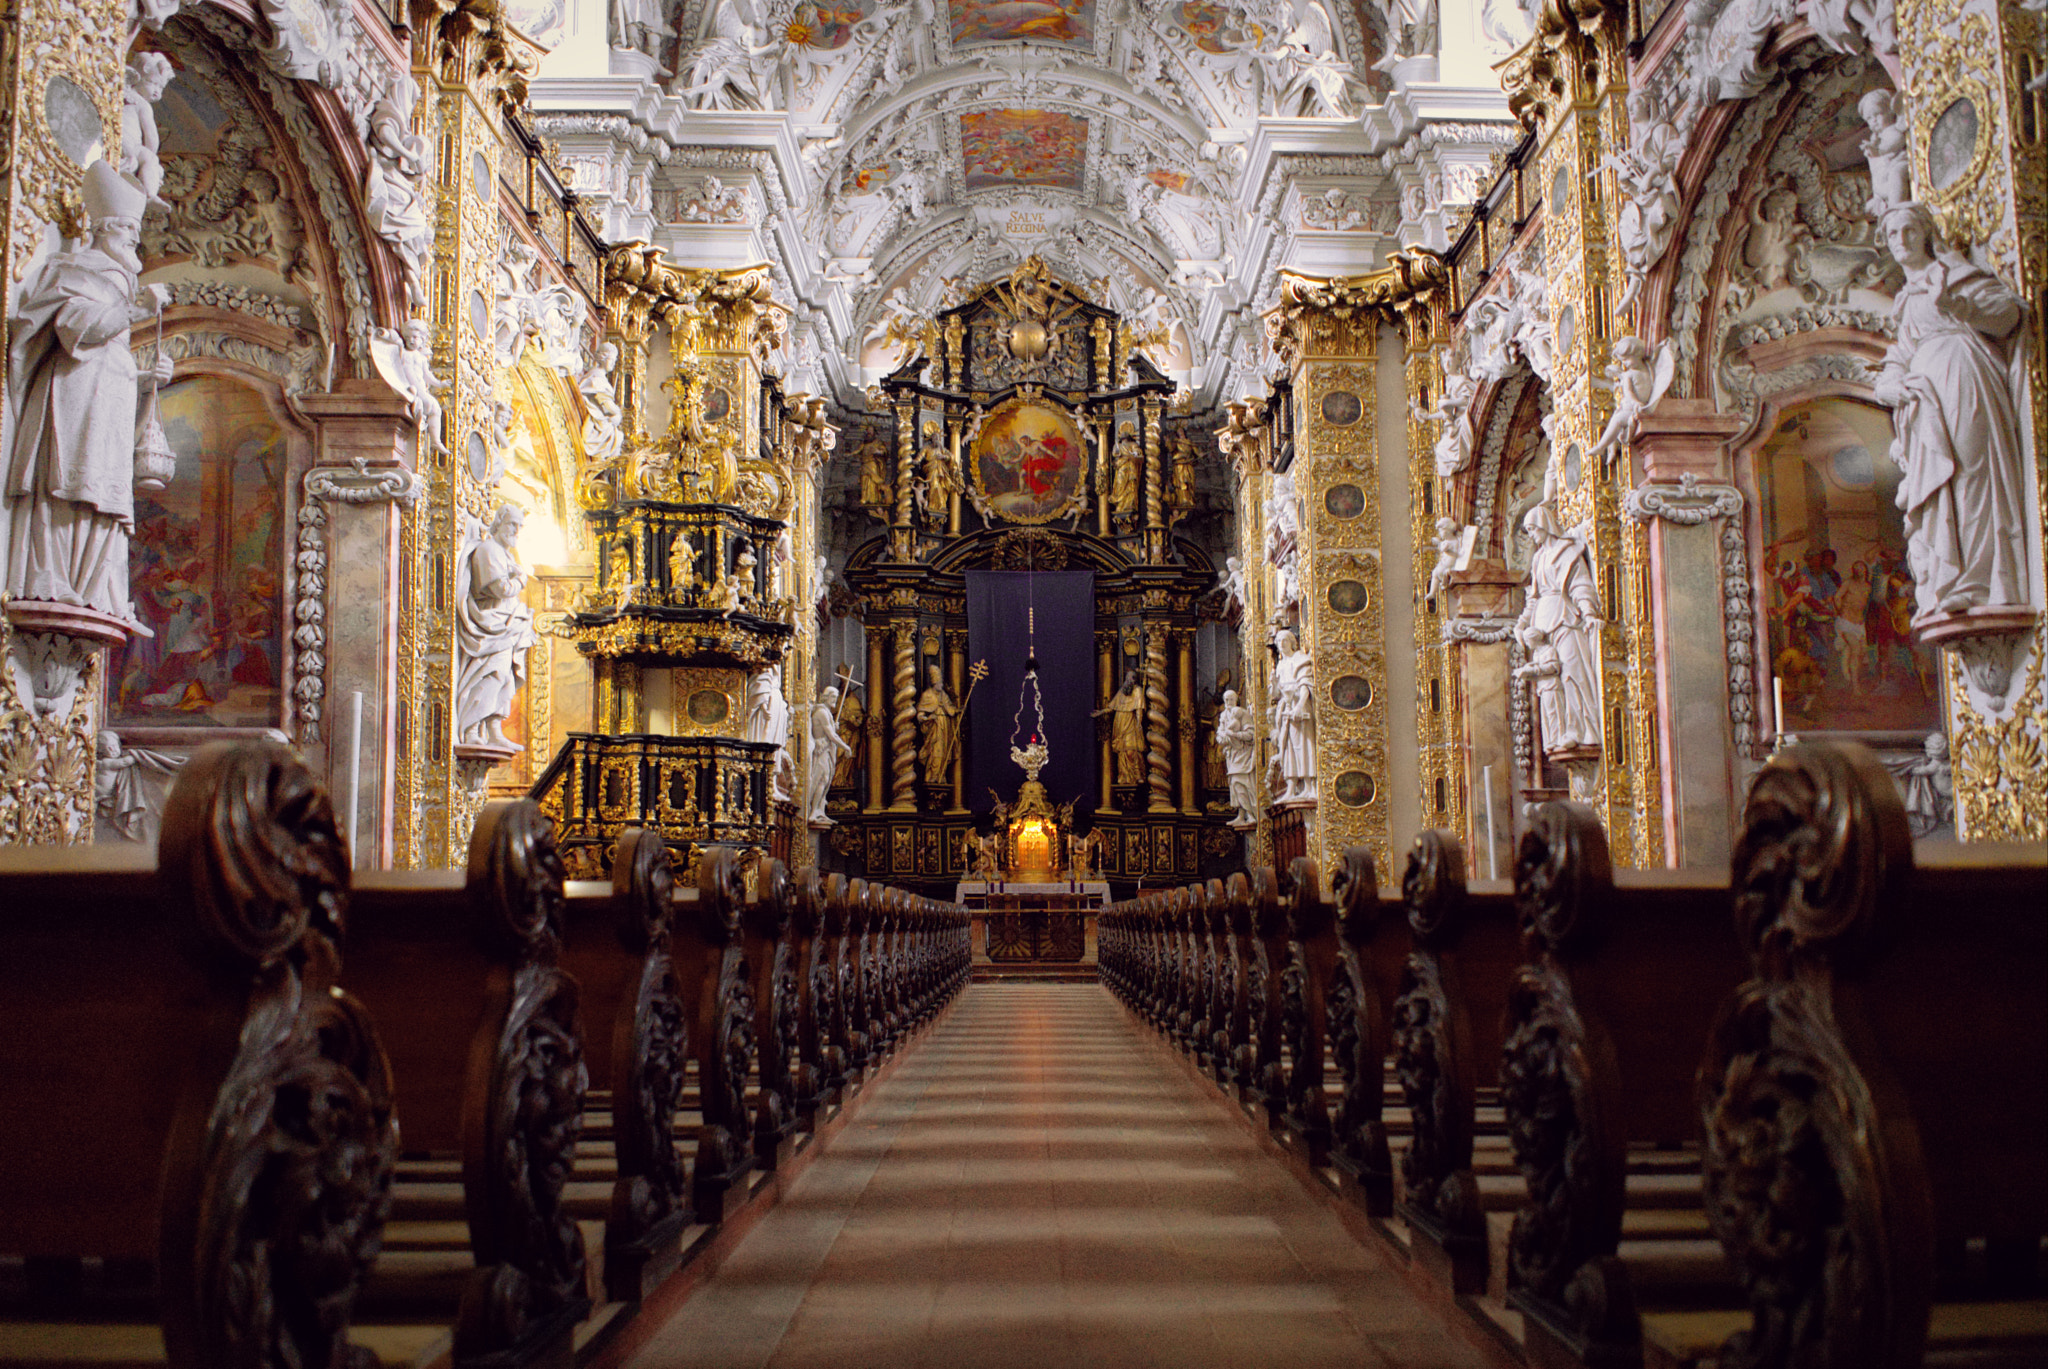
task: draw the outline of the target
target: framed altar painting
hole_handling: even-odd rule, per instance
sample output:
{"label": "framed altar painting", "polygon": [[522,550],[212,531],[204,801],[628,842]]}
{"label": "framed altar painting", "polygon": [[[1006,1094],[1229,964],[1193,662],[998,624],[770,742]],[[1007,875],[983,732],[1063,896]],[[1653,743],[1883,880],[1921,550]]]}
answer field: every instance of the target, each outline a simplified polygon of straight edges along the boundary
{"label": "framed altar painting", "polygon": [[1075,512],[1084,488],[1088,453],[1079,427],[1066,411],[1046,402],[1018,397],[1006,401],[990,412],[974,442],[970,465],[979,503],[993,516],[1012,523],[1043,524]]}

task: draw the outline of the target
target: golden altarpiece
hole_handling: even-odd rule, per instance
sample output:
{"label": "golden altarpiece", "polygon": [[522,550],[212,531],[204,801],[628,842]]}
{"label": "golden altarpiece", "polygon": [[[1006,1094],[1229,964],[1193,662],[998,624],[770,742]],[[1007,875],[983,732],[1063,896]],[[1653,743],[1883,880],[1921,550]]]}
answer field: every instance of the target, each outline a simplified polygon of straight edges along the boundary
{"label": "golden altarpiece", "polygon": [[[859,874],[945,890],[974,877],[985,831],[982,873],[1069,877],[1079,858],[1117,884],[1172,883],[1210,872],[1242,845],[1216,812],[1222,781],[1204,761],[1196,633],[1219,613],[1214,558],[1187,533],[1205,441],[1173,415],[1175,385],[1142,354],[1143,333],[1032,259],[910,331],[902,364],[868,394],[871,412],[847,416],[838,445],[859,488],[849,501],[854,524],[833,616],[856,625],[831,664],[857,705],[852,752],[833,779],[821,862]],[[1019,631],[1031,631],[1030,582],[1063,572],[1092,572],[1092,599],[1060,644],[1072,675],[1091,675],[1090,722],[1042,737],[1054,756],[1093,752],[1093,782],[1086,793],[1027,783],[1022,761],[988,753],[991,735],[1028,750],[1033,715],[1018,674],[990,670],[971,642],[969,579],[981,571],[1009,572]],[[972,711],[993,710],[999,724],[975,753]],[[1037,618],[1036,652],[1053,678],[1051,623]],[[1080,634],[1092,639],[1092,662],[1076,655]]]}

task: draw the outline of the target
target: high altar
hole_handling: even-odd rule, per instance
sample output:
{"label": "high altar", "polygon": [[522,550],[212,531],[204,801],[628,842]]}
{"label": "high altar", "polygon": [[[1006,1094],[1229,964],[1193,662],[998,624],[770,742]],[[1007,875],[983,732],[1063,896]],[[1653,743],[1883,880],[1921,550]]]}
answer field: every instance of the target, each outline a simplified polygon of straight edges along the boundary
{"label": "high altar", "polygon": [[[848,680],[863,722],[829,789],[827,860],[867,874],[946,890],[973,874],[978,842],[993,838],[1006,878],[1045,882],[1069,866],[1068,839],[1086,833],[1103,877],[1135,883],[1195,878],[1240,845],[1210,809],[1224,798],[1222,778],[1201,761],[1201,685],[1237,666],[1237,640],[1216,587],[1220,520],[1203,513],[1194,473],[1206,438],[1171,412],[1174,385],[1139,350],[1156,340],[1032,259],[929,320],[870,398],[885,417],[843,428],[839,444],[855,458],[837,534],[846,556],[821,649],[819,677]],[[1026,780],[1007,755],[1033,717],[1020,692],[1028,642],[1043,662],[1045,738],[1053,756],[1043,784]]]}

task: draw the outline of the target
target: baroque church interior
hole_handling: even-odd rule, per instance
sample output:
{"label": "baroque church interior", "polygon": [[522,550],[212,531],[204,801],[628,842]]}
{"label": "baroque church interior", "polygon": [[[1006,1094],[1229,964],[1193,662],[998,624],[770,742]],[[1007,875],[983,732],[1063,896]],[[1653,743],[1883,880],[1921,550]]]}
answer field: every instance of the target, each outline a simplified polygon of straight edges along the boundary
{"label": "baroque church interior", "polygon": [[2048,10],[2024,0],[3,0],[0,9],[0,238],[7,264],[0,472],[0,1363],[205,1366],[1156,1365],[2009,1366],[2048,1364],[2048,704],[2042,493],[2048,478]]}

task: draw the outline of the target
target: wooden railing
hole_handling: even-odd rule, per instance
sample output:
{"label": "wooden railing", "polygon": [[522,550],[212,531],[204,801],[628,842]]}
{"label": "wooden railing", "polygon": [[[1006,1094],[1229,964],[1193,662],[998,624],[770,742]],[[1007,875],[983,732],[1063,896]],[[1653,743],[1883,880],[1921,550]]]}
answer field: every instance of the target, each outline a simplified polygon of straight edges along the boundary
{"label": "wooden railing", "polygon": [[168,804],[158,860],[105,849],[0,849],[0,1180],[0,1360],[124,1362],[141,1320],[160,1324],[163,1346],[140,1357],[183,1366],[356,1363],[344,1340],[375,1348],[370,1361],[565,1365],[620,1326],[716,1225],[774,1192],[767,1183],[877,1066],[937,1013],[966,980],[970,956],[964,909],[762,861],[750,898],[730,852],[705,854],[693,889],[675,890],[665,844],[637,828],[618,840],[609,883],[566,881],[551,824],[530,799],[489,804],[477,823],[466,870],[358,873],[353,880],[328,799],[290,750],[268,745],[209,748],[183,770]]}
{"label": "wooden railing", "polygon": [[1513,882],[1469,883],[1457,838],[1430,831],[1415,844],[1400,891],[1381,886],[1366,852],[1350,850],[1326,890],[1311,862],[1144,897],[1106,909],[1099,928],[1102,980],[1240,1102],[1428,1283],[1536,1365],[1913,1365],[1960,1355],[1973,1364],[2042,1363],[2048,1352],[2042,1261],[2048,1201],[2048,852],[2037,846],[1913,845],[1890,776],[1860,747],[1809,744],[1776,756],[1754,785],[1730,873],[1615,871],[1589,808],[1545,804],[1522,839]]}

